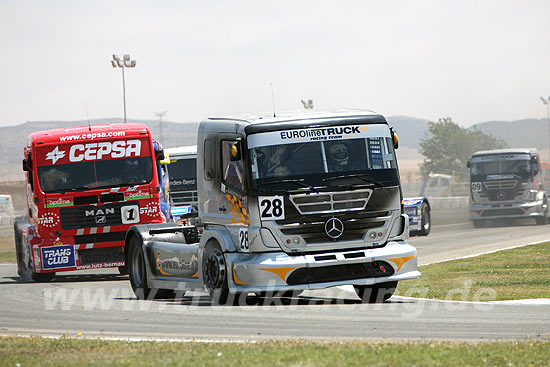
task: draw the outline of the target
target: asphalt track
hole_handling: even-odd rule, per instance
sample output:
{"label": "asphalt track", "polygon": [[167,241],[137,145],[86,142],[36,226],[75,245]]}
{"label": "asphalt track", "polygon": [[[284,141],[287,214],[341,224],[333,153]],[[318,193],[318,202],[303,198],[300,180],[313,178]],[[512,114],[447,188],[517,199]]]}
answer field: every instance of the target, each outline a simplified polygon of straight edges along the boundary
{"label": "asphalt track", "polygon": [[[451,302],[395,297],[382,304],[360,304],[355,294],[344,288],[333,288],[321,291],[306,291],[300,297],[289,299],[260,299],[254,296],[247,297],[240,306],[210,306],[209,298],[203,293],[189,293],[173,300],[137,301],[132,293],[127,277],[117,275],[114,270],[65,274],[58,276],[54,282],[45,284],[19,282],[14,264],[0,265],[0,334],[59,336],[59,335],[132,339],[240,341],[301,339],[308,340],[459,340],[475,341],[492,340],[550,339],[550,303],[531,304]],[[412,237],[409,242],[418,247],[419,263],[424,264],[541,241],[550,240],[550,226],[538,226],[525,222],[514,226],[474,229],[469,223],[434,227],[429,237]]]}

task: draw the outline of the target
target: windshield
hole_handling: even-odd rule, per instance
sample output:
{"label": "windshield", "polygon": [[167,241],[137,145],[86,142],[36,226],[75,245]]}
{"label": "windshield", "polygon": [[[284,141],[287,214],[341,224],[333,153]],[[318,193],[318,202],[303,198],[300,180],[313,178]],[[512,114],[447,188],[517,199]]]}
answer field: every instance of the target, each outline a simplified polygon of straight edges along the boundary
{"label": "windshield", "polygon": [[169,174],[170,178],[170,187],[177,190],[192,189],[196,189],[196,157],[191,159],[180,159],[170,163],[168,167]]}
{"label": "windshield", "polygon": [[152,178],[152,158],[150,157],[134,157],[130,158],[96,161],[90,161],[78,163],[59,164],[52,166],[46,166],[38,167],[38,176],[41,188],[46,193],[73,191],[80,191],[97,188],[115,187],[135,185],[149,183]]}
{"label": "windshield", "polygon": [[[363,126],[345,126],[332,128],[292,130],[273,133],[263,133],[251,135],[248,140],[251,162],[252,186],[259,191],[271,191],[279,184],[287,188],[301,186],[332,186],[343,183],[336,180],[340,178],[347,183],[366,184],[373,182],[377,184],[397,185],[398,181],[396,160],[392,142],[387,125],[367,125]],[[292,179],[303,179],[302,185],[291,184]],[[341,134],[326,134],[329,129],[337,133],[341,131]],[[332,176],[335,180],[326,180]]]}
{"label": "windshield", "polygon": [[531,172],[531,160],[529,154],[509,154],[507,155],[503,155],[483,156],[473,157],[471,163],[471,176],[486,175],[512,175],[529,176]]}

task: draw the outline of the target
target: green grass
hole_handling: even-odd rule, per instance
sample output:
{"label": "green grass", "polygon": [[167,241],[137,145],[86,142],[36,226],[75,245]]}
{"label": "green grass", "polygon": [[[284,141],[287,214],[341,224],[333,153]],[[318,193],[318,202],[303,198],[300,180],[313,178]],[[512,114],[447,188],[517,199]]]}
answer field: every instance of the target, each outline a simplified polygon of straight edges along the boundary
{"label": "green grass", "polygon": [[0,263],[11,262],[16,262],[15,245],[13,231],[12,227],[2,227],[0,230]]}
{"label": "green grass", "polygon": [[108,341],[93,339],[78,339],[72,338],[48,339],[37,337],[7,337],[0,337],[0,366],[29,366],[33,365],[48,366],[228,366],[404,366],[534,366],[547,365],[550,358],[550,344],[546,341],[468,343],[456,342],[389,343],[385,342],[367,343],[315,342],[298,342],[294,341],[250,343],[207,343],[139,342]]}
{"label": "green grass", "polygon": [[16,255],[15,251],[11,252],[0,252],[0,263],[7,263],[16,262]]}
{"label": "green grass", "polygon": [[542,243],[494,253],[466,259],[456,260],[419,267],[423,277],[417,279],[400,282],[395,294],[440,299],[474,301],[484,301],[541,298],[550,298],[550,243]]}

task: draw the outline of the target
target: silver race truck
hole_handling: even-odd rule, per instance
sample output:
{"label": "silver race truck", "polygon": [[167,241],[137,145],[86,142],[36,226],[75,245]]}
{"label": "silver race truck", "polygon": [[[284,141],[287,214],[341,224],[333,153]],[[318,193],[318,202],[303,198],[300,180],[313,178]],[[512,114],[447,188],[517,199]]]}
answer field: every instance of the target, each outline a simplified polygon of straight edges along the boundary
{"label": "silver race truck", "polygon": [[359,297],[366,302],[382,301],[391,297],[399,281],[418,277],[416,249],[405,241],[409,232],[409,219],[404,213],[399,174],[394,148],[397,144],[397,135],[391,130],[383,116],[365,110],[340,110],[326,113],[312,112],[273,116],[249,116],[238,118],[210,118],[200,124],[197,143],[198,226],[154,225],[135,225],[126,235],[126,251],[131,284],[138,298],[147,299],[176,290],[180,295],[187,290],[208,290],[214,303],[226,303],[245,293],[290,295],[304,291],[344,285],[353,285]]}
{"label": "silver race truck", "polygon": [[505,219],[534,218],[537,224],[543,225],[547,223],[550,212],[548,204],[548,197],[544,185],[538,151],[534,148],[514,148],[483,151],[474,153],[466,165],[470,168],[470,216],[475,227],[483,227],[488,220]]}

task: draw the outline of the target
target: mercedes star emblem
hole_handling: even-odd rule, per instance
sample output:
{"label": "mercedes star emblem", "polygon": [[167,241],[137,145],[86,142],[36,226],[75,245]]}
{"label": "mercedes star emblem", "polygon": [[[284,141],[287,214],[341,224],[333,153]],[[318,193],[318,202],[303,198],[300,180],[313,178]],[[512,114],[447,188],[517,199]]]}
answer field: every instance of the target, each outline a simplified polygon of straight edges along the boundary
{"label": "mercedes star emblem", "polygon": [[505,198],[506,195],[504,191],[498,191],[497,194],[497,198],[500,200],[506,199]]}
{"label": "mercedes star emblem", "polygon": [[343,234],[344,230],[344,226],[341,220],[338,219],[334,217],[328,220],[325,224],[325,231],[327,235],[331,238],[335,239],[340,237]]}

